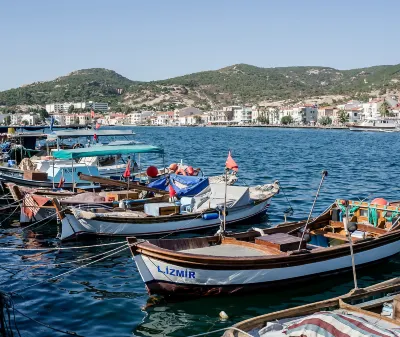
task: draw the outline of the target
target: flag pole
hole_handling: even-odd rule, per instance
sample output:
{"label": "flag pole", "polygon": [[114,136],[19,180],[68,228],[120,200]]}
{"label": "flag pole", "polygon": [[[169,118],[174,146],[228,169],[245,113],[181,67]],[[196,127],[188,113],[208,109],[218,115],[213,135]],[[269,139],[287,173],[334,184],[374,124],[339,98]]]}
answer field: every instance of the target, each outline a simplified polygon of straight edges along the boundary
{"label": "flag pole", "polygon": [[130,180],[130,165],[131,163],[130,156],[128,156],[128,164],[127,164],[129,169],[129,173],[127,179],[128,179],[127,184],[127,189],[126,198],[129,199],[129,190],[130,186],[129,188]]}
{"label": "flag pole", "polygon": [[227,178],[228,168],[225,168],[225,187],[224,204],[224,211],[223,224],[222,233],[223,237],[225,235],[226,225],[226,217],[227,199]]}

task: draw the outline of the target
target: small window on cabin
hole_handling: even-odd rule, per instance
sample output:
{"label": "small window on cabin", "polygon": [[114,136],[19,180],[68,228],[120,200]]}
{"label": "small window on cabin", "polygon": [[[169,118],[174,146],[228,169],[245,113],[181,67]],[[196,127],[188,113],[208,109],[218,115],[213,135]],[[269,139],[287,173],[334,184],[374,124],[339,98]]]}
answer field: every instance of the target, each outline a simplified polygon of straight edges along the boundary
{"label": "small window on cabin", "polygon": [[364,217],[368,217],[368,210],[361,209],[360,212],[360,216]]}

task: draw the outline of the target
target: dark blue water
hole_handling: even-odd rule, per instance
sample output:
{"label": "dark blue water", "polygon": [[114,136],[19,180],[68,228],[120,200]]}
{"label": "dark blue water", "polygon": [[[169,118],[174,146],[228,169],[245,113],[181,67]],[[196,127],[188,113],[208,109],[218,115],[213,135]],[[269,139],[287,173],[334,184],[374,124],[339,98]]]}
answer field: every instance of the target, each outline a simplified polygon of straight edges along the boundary
{"label": "dark blue water", "polygon": [[[0,269],[1,290],[16,291],[20,296],[14,296],[15,306],[21,311],[42,322],[63,330],[73,331],[84,336],[185,336],[221,328],[253,316],[342,294],[352,289],[352,275],[348,274],[317,281],[271,294],[261,293],[248,296],[190,300],[179,303],[162,304],[142,310],[148,298],[144,286],[128,251],[123,252],[55,280],[28,288],[38,282],[80,266],[92,260],[73,262],[116,248],[109,246],[81,250],[50,252],[33,256],[25,252],[1,251],[1,267],[7,268],[16,275]],[[399,142],[400,133],[354,133],[343,130],[308,130],[241,128],[164,128],[144,127],[135,129],[138,140],[165,147],[167,163],[182,161],[201,168],[209,175],[222,174],[228,149],[232,149],[232,154],[239,166],[241,183],[260,184],[279,179],[295,211],[292,219],[301,219],[307,216],[321,177],[321,172],[324,168],[329,172],[316,205],[315,214],[322,211],[337,198],[372,199],[379,196],[392,200],[400,200],[400,192],[397,186]],[[57,245],[55,223],[50,229],[43,227],[32,232],[3,224],[0,239],[0,247],[31,246],[44,247]],[[364,286],[400,275],[400,258],[395,258],[388,262],[358,272],[359,285]],[[16,318],[22,336],[55,336],[60,334],[37,324],[17,314]],[[273,200],[267,222],[275,224],[283,220],[283,211],[289,207],[282,192]],[[83,243],[72,242],[68,245],[107,243],[119,241],[102,239]],[[161,158],[153,156],[141,157],[145,163],[161,163]],[[222,309],[231,317],[228,321],[221,322],[217,316]],[[46,264],[46,267],[31,267],[38,264]]]}

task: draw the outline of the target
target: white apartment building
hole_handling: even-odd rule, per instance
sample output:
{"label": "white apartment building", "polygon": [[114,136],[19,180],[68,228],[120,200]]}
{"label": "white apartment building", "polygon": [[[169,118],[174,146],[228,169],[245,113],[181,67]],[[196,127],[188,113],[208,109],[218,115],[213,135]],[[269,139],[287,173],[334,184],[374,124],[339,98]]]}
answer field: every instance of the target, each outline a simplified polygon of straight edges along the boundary
{"label": "white apartment building", "polygon": [[11,119],[11,125],[20,125],[22,120],[22,114],[15,113],[10,115]]}
{"label": "white apartment building", "polygon": [[234,106],[227,107],[227,111],[228,110],[230,109],[233,113],[233,121],[238,124],[250,124],[252,121],[252,108],[250,107]]}
{"label": "white apartment building", "polygon": [[[175,124],[175,113],[172,111],[168,111],[170,112],[158,112],[156,115],[156,119],[152,119],[152,123],[154,123],[154,125],[171,125]],[[176,121],[177,124],[180,121]]]}
{"label": "white apartment building", "polygon": [[128,124],[137,125],[145,123],[152,116],[154,112],[152,111],[142,111],[140,112],[135,112],[128,114]]}
{"label": "white apartment building", "polygon": [[201,120],[201,124],[207,125],[210,121],[210,114],[203,114],[201,115],[190,115],[179,117],[178,121],[179,125],[197,125],[199,121],[199,119]]}
{"label": "white apartment building", "polygon": [[61,114],[54,114],[52,115],[55,121],[57,121],[58,125],[66,125],[66,119],[67,115]]}
{"label": "white apartment building", "polygon": [[368,103],[366,103],[362,104],[364,118],[373,118],[380,117],[380,114],[379,109],[383,102],[383,99],[370,99]]}
{"label": "white apartment building", "polygon": [[29,114],[25,114],[17,113],[16,114],[12,114],[10,115],[11,119],[11,125],[20,125],[24,124],[31,125],[31,126],[36,125],[39,119],[36,113]]}
{"label": "white apartment building", "polygon": [[46,104],[45,108],[48,113],[52,113],[56,112],[67,113],[70,107],[70,106],[74,106],[75,109],[93,109],[97,111],[106,112],[108,111],[108,103],[98,102],[89,101],[87,102],[72,102],[56,103]]}
{"label": "white apartment building", "polygon": [[233,118],[233,111],[229,110],[215,110],[217,111],[213,111],[209,112],[209,121],[213,124],[227,124],[231,122]]}

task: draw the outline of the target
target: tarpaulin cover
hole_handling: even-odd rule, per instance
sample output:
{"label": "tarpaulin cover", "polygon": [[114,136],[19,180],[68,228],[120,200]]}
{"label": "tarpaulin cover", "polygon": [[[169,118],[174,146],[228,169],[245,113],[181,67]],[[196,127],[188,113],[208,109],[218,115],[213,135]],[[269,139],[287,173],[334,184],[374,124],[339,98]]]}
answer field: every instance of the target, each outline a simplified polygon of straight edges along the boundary
{"label": "tarpaulin cover", "polygon": [[128,155],[136,153],[156,153],[163,154],[164,150],[161,148],[155,146],[142,144],[134,144],[136,145],[112,146],[95,146],[87,148],[79,148],[68,150],[53,150],[52,153],[55,159],[75,159],[85,157],[103,156],[114,155]]}
{"label": "tarpaulin cover", "polygon": [[187,176],[171,174],[171,175],[159,179],[153,182],[148,185],[149,187],[156,188],[162,190],[169,191],[169,182],[176,192],[178,197],[188,196],[192,196],[196,195],[202,191],[209,186],[209,180],[205,177]]}

